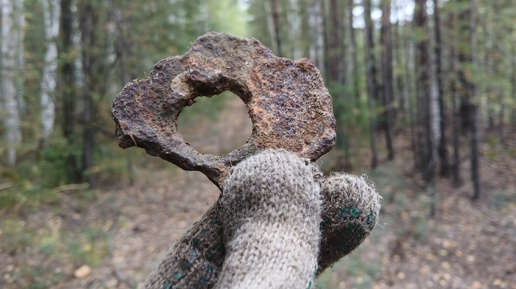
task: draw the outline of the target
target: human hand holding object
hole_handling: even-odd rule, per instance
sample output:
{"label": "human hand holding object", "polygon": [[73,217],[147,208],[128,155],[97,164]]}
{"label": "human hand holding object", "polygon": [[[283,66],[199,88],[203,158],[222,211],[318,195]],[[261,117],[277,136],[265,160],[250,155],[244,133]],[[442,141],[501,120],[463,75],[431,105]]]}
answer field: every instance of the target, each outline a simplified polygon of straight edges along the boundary
{"label": "human hand holding object", "polygon": [[[117,125],[117,134],[121,147],[138,146],[185,169],[201,171],[222,190],[221,197],[208,211],[173,247],[147,279],[144,288],[160,289],[182,288],[307,288],[311,286],[314,276],[357,247],[372,230],[378,215],[380,198],[373,187],[362,178],[346,174],[335,174],[324,178],[318,168],[311,163],[333,147],[335,136],[331,99],[316,68],[306,59],[295,61],[277,57],[255,40],[235,38],[224,34],[210,33],[199,38],[187,54],[158,62],[149,79],[131,83],[125,87],[113,104],[113,116]],[[210,96],[230,89],[245,102],[253,124],[253,133],[245,145],[222,157],[201,154],[189,146],[177,132],[177,117],[184,107],[193,103],[196,97],[204,95]]]}

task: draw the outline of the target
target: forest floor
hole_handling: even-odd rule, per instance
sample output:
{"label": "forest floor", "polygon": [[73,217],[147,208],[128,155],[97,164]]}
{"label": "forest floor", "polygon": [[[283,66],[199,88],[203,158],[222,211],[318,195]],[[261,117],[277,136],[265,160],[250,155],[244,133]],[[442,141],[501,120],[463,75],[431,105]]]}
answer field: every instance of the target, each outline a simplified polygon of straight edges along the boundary
{"label": "forest floor", "polygon": [[[464,183],[456,189],[450,179],[440,179],[435,183],[436,217],[430,218],[432,189],[425,188],[413,168],[408,139],[401,131],[396,138],[397,157],[395,161],[385,161],[372,173],[365,165],[355,165],[352,172],[358,174],[367,173],[383,197],[381,217],[372,235],[354,252],[322,274],[316,282],[316,288],[475,288],[516,288],[516,133],[512,133],[504,146],[499,145],[495,137],[485,134],[482,149],[481,170],[483,195],[479,201],[471,202],[472,185],[469,179],[469,161],[464,161],[461,170]],[[0,288],[135,288],[141,285],[148,274],[167,250],[209,207],[218,197],[220,191],[200,173],[183,171],[158,159],[139,155],[147,162],[137,168],[135,182],[122,181],[97,190],[85,190],[72,187],[58,189],[59,202],[46,204],[35,209],[18,208],[7,212],[0,212]],[[243,143],[251,131],[246,112],[240,103],[232,101],[221,114],[219,121],[203,120],[183,133],[193,146],[204,152],[223,153]],[[340,158],[339,152],[335,150],[318,162],[326,171],[339,165],[333,161]],[[126,154],[145,154],[132,147]],[[362,163],[369,163],[365,147]]]}

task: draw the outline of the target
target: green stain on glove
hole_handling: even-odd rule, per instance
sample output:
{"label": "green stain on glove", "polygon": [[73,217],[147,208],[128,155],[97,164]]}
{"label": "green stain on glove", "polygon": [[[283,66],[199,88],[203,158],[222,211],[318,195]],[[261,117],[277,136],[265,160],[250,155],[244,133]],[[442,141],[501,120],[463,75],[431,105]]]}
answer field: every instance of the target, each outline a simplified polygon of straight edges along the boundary
{"label": "green stain on glove", "polygon": [[356,217],[360,214],[360,210],[354,206],[351,206],[343,208],[341,212],[341,216],[345,218],[354,218]]}

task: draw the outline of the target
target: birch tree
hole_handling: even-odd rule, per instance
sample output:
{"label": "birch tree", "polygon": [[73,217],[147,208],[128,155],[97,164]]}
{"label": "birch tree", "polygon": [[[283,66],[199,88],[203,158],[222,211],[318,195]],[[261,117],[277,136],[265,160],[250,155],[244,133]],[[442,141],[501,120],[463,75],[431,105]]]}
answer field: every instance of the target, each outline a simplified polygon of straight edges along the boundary
{"label": "birch tree", "polygon": [[56,39],[59,33],[60,6],[58,0],[42,0],[44,18],[46,47],[45,60],[45,64],[43,71],[41,85],[41,95],[40,99],[41,111],[41,123],[42,129],[41,144],[45,146],[47,139],[53,130],[55,114],[55,102],[53,95],[56,87],[57,53]]}
{"label": "birch tree", "polygon": [[14,25],[13,25],[15,52],[14,50],[15,58],[15,65],[14,70],[15,76],[16,98],[16,102],[18,107],[18,111],[20,115],[20,119],[23,119],[23,111],[25,110],[24,89],[24,84],[25,50],[24,46],[25,28],[25,18],[24,5],[23,0],[18,0],[13,2],[14,11],[13,12]]}
{"label": "birch tree", "polygon": [[16,66],[20,60],[17,56],[17,52],[20,47],[16,47],[24,42],[19,41],[21,27],[15,28],[15,23],[20,23],[20,18],[16,17],[23,17],[23,12],[15,9],[23,6],[22,0],[0,0],[0,8],[1,42],[0,46],[1,50],[0,61],[0,89],[3,113],[1,114],[6,137],[7,151],[7,163],[11,166],[16,165],[16,149],[22,140],[20,116],[17,97],[20,97],[16,87],[17,80],[16,76],[22,77],[15,72],[20,68]]}
{"label": "birch tree", "polygon": [[302,17],[300,9],[298,0],[289,0],[289,13],[287,13],[287,20],[289,24],[290,29],[290,33],[288,33],[289,41],[291,46],[292,56],[295,59],[300,59],[302,56],[302,52],[301,48],[302,46],[300,34],[301,34],[301,17]]}
{"label": "birch tree", "polygon": [[433,16],[434,20],[434,29],[435,45],[434,49],[435,61],[435,73],[436,89],[438,100],[440,116],[439,115],[440,134],[438,151],[440,160],[440,176],[449,176],[449,167],[446,132],[447,123],[444,97],[443,82],[442,59],[442,45],[441,32],[440,9],[438,0],[433,0],[434,8],[434,12]]}
{"label": "birch tree", "polygon": [[308,19],[309,29],[311,36],[309,48],[309,56],[315,63],[323,75],[325,70],[324,55],[324,34],[323,17],[321,14],[322,6],[321,2],[317,1],[310,0],[308,10]]}

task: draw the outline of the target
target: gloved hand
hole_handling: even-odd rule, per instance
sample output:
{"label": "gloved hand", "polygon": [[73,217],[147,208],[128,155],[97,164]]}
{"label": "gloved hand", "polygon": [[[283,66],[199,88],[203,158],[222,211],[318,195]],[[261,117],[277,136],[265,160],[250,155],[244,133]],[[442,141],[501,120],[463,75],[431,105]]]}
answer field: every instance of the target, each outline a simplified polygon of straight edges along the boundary
{"label": "gloved hand", "polygon": [[380,195],[363,178],[347,174],[334,174],[325,178],[316,166],[284,150],[266,150],[243,161],[233,168],[231,174],[224,184],[222,196],[208,211],[169,251],[158,266],[147,279],[143,286],[147,289],[198,288],[284,288],[303,289],[310,288],[316,275],[353,250],[368,236],[375,224],[380,208]]}

